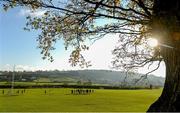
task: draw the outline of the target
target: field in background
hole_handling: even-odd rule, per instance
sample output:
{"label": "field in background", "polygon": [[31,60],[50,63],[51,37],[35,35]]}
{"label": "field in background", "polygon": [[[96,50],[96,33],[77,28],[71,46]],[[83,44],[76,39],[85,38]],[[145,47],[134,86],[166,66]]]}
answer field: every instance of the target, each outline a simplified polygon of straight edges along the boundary
{"label": "field in background", "polygon": [[[162,91],[162,89],[145,90],[119,90],[97,89],[93,90],[96,92],[90,94],[82,95],[75,95],[71,94],[71,89],[67,88],[51,89],[52,88],[47,89],[44,88],[40,89],[26,89],[24,94],[21,93],[22,89],[16,89],[13,91],[16,92],[19,90],[19,94],[13,96],[9,96],[5,94],[9,91],[6,88],[3,95],[3,89],[0,89],[0,112],[33,112],[73,112],[71,111],[78,112],[126,112],[132,112],[130,111],[137,112],[142,112],[146,111],[151,104],[159,97]],[[45,95],[45,91],[46,89],[46,93]]]}

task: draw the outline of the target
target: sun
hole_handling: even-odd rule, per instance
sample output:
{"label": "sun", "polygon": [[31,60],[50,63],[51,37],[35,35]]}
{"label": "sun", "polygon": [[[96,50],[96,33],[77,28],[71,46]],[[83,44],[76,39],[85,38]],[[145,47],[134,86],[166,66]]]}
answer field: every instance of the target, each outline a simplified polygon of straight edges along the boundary
{"label": "sun", "polygon": [[149,38],[147,43],[149,43],[147,44],[151,47],[155,47],[158,46],[158,40],[154,38]]}

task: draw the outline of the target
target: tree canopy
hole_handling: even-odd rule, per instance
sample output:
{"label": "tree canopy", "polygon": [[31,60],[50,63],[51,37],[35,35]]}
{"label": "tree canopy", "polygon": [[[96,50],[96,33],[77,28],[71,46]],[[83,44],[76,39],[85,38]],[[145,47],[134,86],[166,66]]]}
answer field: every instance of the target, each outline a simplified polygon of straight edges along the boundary
{"label": "tree canopy", "polygon": [[[86,40],[96,40],[101,38],[107,34],[119,34],[119,42],[116,47],[113,51],[114,56],[113,63],[112,61],[114,67],[122,69],[123,68],[130,69],[143,66],[150,63],[150,62],[162,60],[159,52],[158,47],[154,48],[148,46],[148,41],[146,40],[152,36],[152,31],[150,26],[152,19],[153,0],[89,0],[65,0],[61,1],[53,0],[2,0],[5,11],[9,8],[20,6],[29,8],[34,12],[38,10],[44,10],[46,11],[43,16],[37,17],[27,16],[26,30],[34,29],[38,29],[42,32],[38,37],[39,46],[42,50],[41,54],[43,54],[43,59],[47,58],[51,61],[53,61],[53,57],[51,56],[50,51],[54,49],[53,44],[59,39],[64,39],[66,49],[70,46],[75,47],[71,54],[69,61],[73,66],[79,65],[82,66],[90,66],[89,62],[86,61],[81,52],[90,48],[86,44]],[[98,21],[108,21],[102,24]]]}

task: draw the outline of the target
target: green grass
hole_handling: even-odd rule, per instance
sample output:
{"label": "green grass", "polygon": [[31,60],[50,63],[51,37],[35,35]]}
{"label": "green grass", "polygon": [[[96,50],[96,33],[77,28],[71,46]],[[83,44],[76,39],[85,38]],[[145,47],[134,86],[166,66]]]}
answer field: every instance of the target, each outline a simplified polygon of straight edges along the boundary
{"label": "green grass", "polygon": [[[23,112],[61,112],[73,112],[71,111],[78,112],[132,112],[130,111],[137,112],[142,112],[146,111],[151,104],[158,98],[162,91],[162,89],[146,90],[109,90],[99,89],[95,90],[95,92],[89,95],[71,95],[70,92],[71,89],[67,89],[63,88],[61,89],[46,89],[47,90],[47,94],[44,93],[45,89],[30,89],[26,89],[26,93],[13,96],[3,95],[2,93],[2,89],[0,89],[0,112]],[[7,89],[6,88],[5,93],[7,93]],[[15,89],[16,93],[17,89]]]}

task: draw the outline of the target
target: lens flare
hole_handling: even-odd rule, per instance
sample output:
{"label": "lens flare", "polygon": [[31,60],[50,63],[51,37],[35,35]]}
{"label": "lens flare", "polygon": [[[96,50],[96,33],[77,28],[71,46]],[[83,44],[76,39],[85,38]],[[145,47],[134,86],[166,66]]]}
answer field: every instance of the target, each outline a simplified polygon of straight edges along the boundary
{"label": "lens flare", "polygon": [[154,38],[149,38],[148,40],[148,44],[150,47],[154,47],[158,46],[158,40]]}

